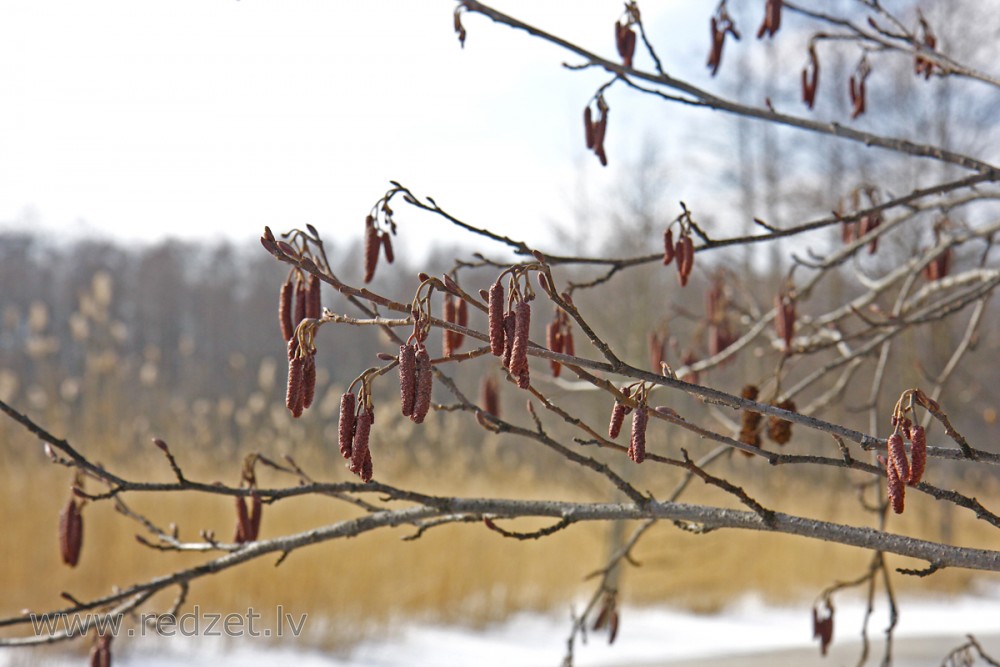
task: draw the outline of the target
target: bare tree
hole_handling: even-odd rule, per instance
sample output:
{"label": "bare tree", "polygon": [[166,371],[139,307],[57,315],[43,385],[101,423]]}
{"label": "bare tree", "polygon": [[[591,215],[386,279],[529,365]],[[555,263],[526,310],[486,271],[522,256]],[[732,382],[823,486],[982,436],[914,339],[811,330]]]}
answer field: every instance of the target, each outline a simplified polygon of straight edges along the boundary
{"label": "bare tree", "polygon": [[[991,247],[1000,225],[989,208],[1000,174],[990,157],[952,148],[948,126],[933,131],[937,144],[864,127],[874,115],[872,71],[901,62],[929,86],[968,87],[972,98],[994,94],[1000,80],[939,47],[930,22],[916,11],[899,17],[874,0],[838,5],[837,13],[778,0],[766,0],[757,38],[780,39],[783,19],[804,25],[809,34],[801,80],[802,113],[779,111],[770,98],[755,104],[724,97],[667,73],[632,1],[615,23],[617,56],[606,57],[474,0],[464,0],[455,8],[455,29],[464,44],[467,16],[478,15],[551,44],[576,61],[569,70],[600,70],[610,77],[584,106],[584,141],[602,164],[614,159],[604,142],[617,89],[625,88],[676,103],[852,146],[892,167],[893,181],[870,172],[856,183],[838,167],[839,209],[806,218],[797,202],[755,198],[745,182],[744,205],[763,208],[746,231],[728,237],[705,224],[696,201],[681,205],[663,221],[643,219],[637,229],[656,238],[618,246],[614,255],[562,255],[481,226],[394,181],[365,218],[364,281],[392,269],[392,240],[409,215],[431,214],[522,259],[514,264],[482,255],[461,259],[442,277],[423,274],[411,301],[399,301],[336,275],[318,230],[310,226],[276,236],[268,228],[260,242],[290,273],[281,289],[279,319],[288,350],[287,408],[307,420],[314,395],[317,356],[336,351],[323,334],[332,327],[358,327],[381,336],[377,352],[342,396],[338,445],[357,481],[323,481],[294,462],[247,454],[240,485],[192,480],[164,441],[155,441],[177,479],[163,483],[122,476],[4,402],[0,409],[43,442],[52,462],[74,468],[79,480],[63,514],[63,560],[75,565],[82,536],[78,501],[109,502],[142,526],[151,549],[212,553],[203,563],[68,605],[52,613],[91,611],[114,617],[140,607],[162,589],[177,588],[175,612],[196,580],[270,554],[283,558],[305,546],[398,525],[412,526],[414,539],[443,524],[466,523],[518,540],[542,538],[581,522],[633,520],[635,527],[601,569],[592,596],[570,625],[565,664],[571,664],[578,640],[588,627],[617,633],[620,572],[652,525],[662,521],[695,533],[729,529],[789,534],[870,551],[870,566],[851,582],[835,582],[819,593],[813,611],[814,631],[824,653],[832,635],[834,594],[849,586],[865,587],[870,605],[882,593],[897,619],[892,583],[896,575],[926,577],[945,568],[999,571],[1000,551],[916,538],[891,530],[891,519],[905,510],[906,494],[920,494],[1000,529],[1000,516],[977,500],[978,471],[1000,464],[1000,455],[962,435],[962,415],[951,418],[951,381],[980,336],[989,300],[1000,281]],[[377,401],[374,387],[399,383],[401,413],[418,425],[442,410],[462,414],[485,430],[520,437],[597,480],[592,502],[441,496],[378,482],[378,452],[369,448],[376,413],[397,408]],[[705,309],[675,331],[676,347],[659,340],[650,361],[631,362],[645,334],[602,316],[602,304],[630,297],[630,276],[654,268],[676,276],[681,293],[705,290]],[[812,476],[820,495],[835,475],[850,474],[873,525],[859,526],[809,517],[761,502],[759,485],[785,466]],[[129,496],[180,492],[232,497],[238,512],[235,538],[186,541],[128,507]],[[363,515],[299,533],[258,540],[261,514],[268,505],[308,494],[323,494],[360,509]],[[926,353],[920,382],[901,381],[899,342],[939,331],[957,332],[940,354]],[[459,378],[454,369],[472,364],[495,368],[523,395],[526,407],[496,407],[496,385]],[[754,26],[736,26],[723,0],[711,18],[710,66],[717,70],[730,40]],[[727,249],[768,248],[780,275],[744,261],[738,275],[711,263]],[[766,466],[744,487],[724,464],[736,451]],[[821,120],[809,113],[819,94],[845,97],[848,116]],[[718,488],[731,502],[712,505],[681,502],[693,483]],[[845,82],[829,81],[822,66],[829,50],[856,64]],[[338,314],[320,303],[321,282],[345,296],[352,311]],[[846,425],[845,402],[859,397],[869,425],[863,431]],[[639,463],[664,470],[649,490],[633,482]],[[548,528],[518,532],[507,521],[521,517],[551,518]],[[256,481],[261,465],[288,476],[289,485],[266,487]],[[772,164],[762,176],[766,193],[789,198]],[[25,636],[0,639],[8,647],[58,641],[66,635]],[[920,559],[926,568],[892,569],[888,554]],[[728,362],[759,350],[752,375]],[[27,627],[28,614],[0,620],[0,627]],[[430,353],[430,332],[441,332],[443,354]],[[892,662],[891,626],[882,662]],[[652,70],[635,65],[637,52],[649,58]],[[102,485],[100,492],[84,490],[85,477]],[[866,617],[861,664],[869,654]],[[980,648],[973,638],[957,652]]]}

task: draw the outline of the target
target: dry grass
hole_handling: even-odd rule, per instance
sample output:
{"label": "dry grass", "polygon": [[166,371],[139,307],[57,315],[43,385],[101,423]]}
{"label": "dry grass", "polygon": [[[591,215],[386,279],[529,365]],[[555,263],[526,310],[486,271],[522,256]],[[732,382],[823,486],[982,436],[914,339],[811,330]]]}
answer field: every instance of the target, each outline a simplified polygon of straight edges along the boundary
{"label": "dry grass", "polygon": [[[308,639],[328,646],[350,643],[402,616],[479,623],[501,619],[513,611],[559,609],[593,590],[584,580],[607,552],[608,525],[579,525],[543,540],[519,543],[477,526],[462,525],[437,528],[416,541],[400,541],[413,530],[401,527],[295,551],[279,568],[272,557],[196,582],[189,599],[206,610],[283,609],[332,622],[310,621]],[[116,514],[108,502],[85,508],[85,543],[80,565],[71,571],[58,561],[56,518],[68,491],[69,471],[38,461],[5,466],[0,476],[0,518],[7,538],[0,543],[0,586],[5,592],[0,611],[5,616],[24,608],[39,610],[60,606],[62,590],[82,598],[106,593],[114,585],[127,584],[205,560],[207,556],[153,552],[133,540],[140,528]],[[801,538],[733,531],[694,535],[663,523],[648,534],[635,553],[642,567],[628,569],[620,586],[630,604],[669,603],[708,613],[749,591],[775,602],[809,598],[835,580],[853,579],[867,568],[867,553]],[[521,468],[497,465],[500,475],[461,475],[467,461],[438,466],[433,480],[385,455],[382,462],[390,483],[415,486],[424,492],[537,497],[540,489],[563,499],[587,499],[586,487],[543,480]],[[197,539],[198,530],[209,529],[228,539],[235,524],[230,500],[190,494],[131,495],[129,505],[163,525],[178,522],[182,538]],[[758,496],[762,502],[802,514],[862,525],[869,523],[847,488],[817,497],[814,487],[772,469],[775,476]],[[327,498],[311,497],[287,500],[266,509],[262,538],[296,532],[351,516],[352,511]],[[893,518],[893,531],[937,538],[929,518],[939,511],[937,504],[914,493],[902,518]],[[238,463],[221,464],[189,453],[189,474],[200,479],[236,479]],[[898,579],[899,586],[957,590],[970,584],[969,573],[945,571],[926,580]],[[126,467],[137,477],[170,477],[163,460],[150,453],[132,457]],[[984,531],[967,512],[955,512],[951,527],[956,542],[975,545]],[[320,455],[302,455],[307,469],[328,471],[326,478],[346,478],[340,463]],[[732,503],[716,490],[693,484],[685,501]],[[761,473],[740,458],[727,465],[738,480]],[[482,451],[496,459],[508,444],[495,442]],[[510,525],[523,531],[539,526],[539,522],[520,521]],[[892,566],[921,567],[894,557]],[[643,474],[662,475],[664,470],[642,470]],[[289,483],[277,476],[265,482]]]}

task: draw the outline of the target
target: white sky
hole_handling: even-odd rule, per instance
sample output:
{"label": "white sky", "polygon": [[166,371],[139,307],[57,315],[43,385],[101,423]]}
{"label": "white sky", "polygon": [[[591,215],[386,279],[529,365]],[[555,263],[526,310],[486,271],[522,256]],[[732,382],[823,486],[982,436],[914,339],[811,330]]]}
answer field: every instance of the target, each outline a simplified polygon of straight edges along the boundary
{"label": "white sky", "polygon": [[[395,178],[471,222],[537,240],[541,226],[551,219],[571,220],[568,204],[581,177],[598,188],[612,182],[661,120],[614,92],[608,140],[609,168],[604,171],[582,146],[582,108],[606,73],[571,73],[560,67],[567,53],[477,16],[467,16],[468,41],[462,51],[452,30],[453,2],[394,0],[362,2],[243,0],[181,0],[142,2],[135,0],[4,0],[0,21],[0,228],[30,227],[57,234],[99,234],[121,240],[155,240],[168,236],[253,240],[267,223],[277,230],[310,222],[330,236],[335,229],[360,236],[364,214]],[[608,54],[613,54],[612,24],[621,12],[621,0],[532,2],[497,0],[498,8]],[[644,18],[666,61],[694,70],[703,81],[711,5],[693,0],[663,0],[643,4]],[[451,233],[447,226],[434,226],[423,235]]]}

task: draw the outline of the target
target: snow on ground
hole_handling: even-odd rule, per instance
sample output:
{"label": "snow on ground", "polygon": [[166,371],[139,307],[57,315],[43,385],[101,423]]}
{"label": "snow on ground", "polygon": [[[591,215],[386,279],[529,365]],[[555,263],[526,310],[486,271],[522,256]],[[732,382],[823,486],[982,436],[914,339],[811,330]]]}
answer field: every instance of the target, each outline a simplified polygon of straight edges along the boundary
{"label": "snow on ground", "polygon": [[[205,637],[164,640],[158,639],[124,640],[115,647],[116,666],[146,666],[225,667],[293,664],[297,667],[440,667],[476,665],[486,667],[506,665],[550,667],[560,665],[566,646],[568,616],[520,614],[501,624],[477,631],[464,627],[416,624],[400,627],[381,640],[366,640],[348,653],[334,654],[248,639],[234,641]],[[669,665],[697,659],[752,654],[766,655],[790,649],[807,648],[819,655],[811,636],[811,613],[808,601],[794,607],[770,607],[753,598],[746,598],[715,615],[698,615],[670,608],[624,608],[621,613],[621,627],[616,644],[608,647],[605,634],[592,635],[586,645],[577,644],[575,662],[578,667],[618,667],[626,665]],[[914,598],[901,600],[897,638],[944,637],[943,646],[958,646],[968,633],[984,636],[1000,635],[1000,587],[992,587],[958,598]],[[0,651],[0,667],[17,667],[32,664],[60,667],[84,664],[79,653]],[[835,599],[836,611],[834,645],[858,639],[864,607],[861,599]],[[880,599],[868,633],[877,643],[887,623],[888,612]],[[944,653],[935,653],[933,664],[939,664]]]}

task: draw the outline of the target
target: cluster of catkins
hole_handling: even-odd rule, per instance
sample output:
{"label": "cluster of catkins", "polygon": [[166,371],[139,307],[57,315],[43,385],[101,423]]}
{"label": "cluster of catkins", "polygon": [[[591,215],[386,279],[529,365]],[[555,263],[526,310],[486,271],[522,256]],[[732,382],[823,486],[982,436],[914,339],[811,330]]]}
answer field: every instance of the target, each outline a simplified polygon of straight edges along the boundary
{"label": "cluster of catkins", "polygon": [[316,377],[315,350],[310,343],[306,345],[298,333],[299,325],[305,320],[316,320],[322,316],[320,281],[316,274],[310,274],[306,279],[300,271],[294,271],[295,281],[291,274],[281,287],[279,305],[279,319],[282,335],[287,344],[287,353],[289,367],[286,396],[286,405],[293,417],[298,418],[312,403],[315,395]]}
{"label": "cluster of catkins", "polygon": [[[903,512],[904,506],[905,485],[915,486],[922,477],[926,466],[927,446],[924,427],[919,424],[912,424],[911,420],[902,416],[893,416],[894,431],[887,441],[888,459],[879,456],[880,462],[886,467],[887,479],[887,492],[893,511],[898,514]],[[908,461],[903,438],[910,441],[910,457]]]}
{"label": "cluster of catkins", "polygon": [[717,9],[716,14],[710,19],[711,37],[711,50],[706,64],[711,70],[712,77],[716,75],[721,64],[724,43],[726,35],[730,34],[738,41],[741,37],[727,10],[724,0]]}
{"label": "cluster of catkins", "polygon": [[[931,52],[935,50],[937,40],[925,18],[921,14],[919,17],[919,25],[922,35],[920,40],[922,49]],[[931,60],[921,55],[920,56],[919,50],[914,60],[914,73],[918,76],[923,76],[926,80],[930,78],[933,73],[935,66]]]}
{"label": "cluster of catkins", "polygon": [[694,264],[695,253],[689,227],[683,227],[680,236],[675,243],[671,224],[664,233],[664,249],[663,264],[668,265],[676,258],[677,262],[678,278],[682,287],[686,285]]}
{"label": "cluster of catkins", "polygon": [[493,355],[502,358],[504,366],[516,380],[518,387],[525,389],[530,383],[527,351],[528,347],[531,315],[530,303],[515,292],[516,300],[510,310],[506,309],[506,300],[503,286],[499,278],[491,287],[487,295],[488,305],[488,320],[490,348]]}
{"label": "cluster of catkins", "polygon": [[262,516],[262,499],[256,491],[252,490],[250,494],[250,506],[249,511],[245,496],[235,496],[235,502],[237,521],[233,541],[238,544],[256,541],[259,535]]}
{"label": "cluster of catkins", "polygon": [[[557,308],[552,321],[546,327],[546,345],[551,351],[575,357],[575,347],[569,315],[562,308]],[[550,360],[550,366],[554,377],[559,377],[561,370],[561,364],[554,360]],[[563,293],[562,298],[569,301],[570,297],[568,293]]]}
{"label": "cluster of catkins", "polygon": [[[468,325],[468,305],[464,299],[450,294],[445,294],[443,306],[443,318],[446,322],[456,324],[463,327]],[[447,357],[459,349],[464,340],[464,335],[446,328],[443,332],[443,356]]]}
{"label": "cluster of catkins", "polygon": [[617,52],[622,59],[623,66],[627,68],[632,68],[634,54],[636,45],[636,32],[630,27],[633,23],[637,22],[639,10],[635,3],[629,3],[626,8],[625,15],[615,23],[615,39]]}
{"label": "cluster of catkins", "polygon": [[[762,414],[744,409],[741,413],[741,428],[738,441],[759,449],[761,445],[759,430],[762,419]],[[769,416],[766,429],[767,437],[776,444],[783,445],[790,441],[792,434],[792,422],[773,416]],[[748,400],[756,401],[760,391],[757,386],[750,384],[743,387],[741,397]],[[795,403],[791,400],[787,399],[771,405],[775,407],[789,411],[795,411]],[[750,452],[743,452],[750,457]]]}
{"label": "cluster of catkins", "polygon": [[729,302],[725,292],[722,276],[716,276],[706,294],[706,314],[708,322],[706,329],[709,355],[714,356],[719,354],[735,342],[739,338],[731,329],[728,316]]}
{"label": "cluster of catkins", "polygon": [[597,109],[597,117],[595,119],[589,102],[584,112],[585,144],[587,149],[593,151],[603,166],[607,166],[607,158],[604,146],[609,108],[602,96],[598,95],[595,99],[595,105]]}
{"label": "cluster of catkins", "polygon": [[[639,400],[639,405],[633,408],[618,400],[614,404],[610,420],[608,433],[611,440],[616,439],[620,433],[626,414],[633,413],[628,454],[629,458],[636,463],[641,463],[645,460],[646,450],[646,431],[648,423],[648,409],[641,389],[635,393]],[[623,387],[622,391],[626,399],[631,397],[631,387]]]}
{"label": "cluster of catkins", "polygon": [[866,108],[866,81],[871,72],[871,68],[866,57],[862,57],[855,70],[849,78],[849,93],[852,111],[851,115],[852,119],[857,118],[865,112]]}
{"label": "cluster of catkins", "polygon": [[[864,236],[881,225],[884,219],[880,211],[862,216],[858,221],[842,221],[842,239],[845,244],[849,244]],[[860,207],[860,195],[863,190],[872,206],[878,205],[878,197],[876,189],[872,187],[857,188],[852,195],[852,207],[856,212]],[[869,254],[873,254],[877,251],[878,237],[874,237],[869,243]]]}
{"label": "cluster of catkins", "polygon": [[343,394],[341,399],[338,432],[339,451],[348,462],[348,468],[365,482],[371,481],[373,473],[372,459],[369,447],[371,428],[374,422],[374,410],[366,391],[362,390],[362,400],[356,401],[355,395],[350,391]]}
{"label": "cluster of catkins", "polygon": [[[368,283],[373,279],[377,266],[380,253],[384,253],[386,259],[389,264],[394,263],[394,254],[389,232],[378,228],[375,217],[368,215],[365,221],[364,254],[364,282]],[[386,203],[382,208],[387,216],[391,216],[391,210]]]}
{"label": "cluster of catkins", "polygon": [[765,5],[765,15],[762,23],[757,32],[757,38],[760,39],[766,35],[772,37],[779,29],[781,25],[781,12],[783,4],[782,0],[766,0]]}

